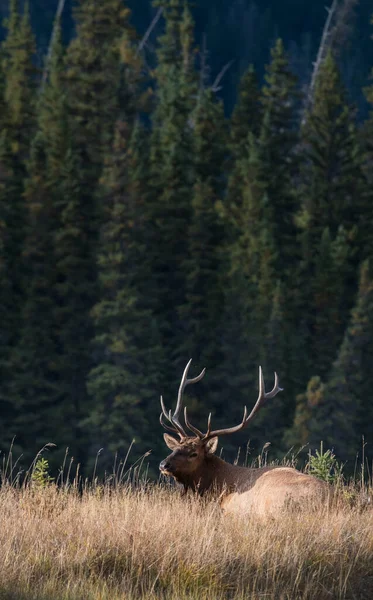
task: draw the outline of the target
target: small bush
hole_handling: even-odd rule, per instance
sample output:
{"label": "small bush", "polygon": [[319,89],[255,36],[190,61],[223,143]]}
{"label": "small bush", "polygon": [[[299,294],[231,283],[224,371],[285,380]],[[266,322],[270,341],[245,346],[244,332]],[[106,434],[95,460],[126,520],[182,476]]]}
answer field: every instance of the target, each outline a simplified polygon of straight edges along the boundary
{"label": "small bush", "polygon": [[308,462],[305,470],[310,474],[329,483],[334,484],[341,483],[343,476],[343,465],[338,462],[332,450],[329,449],[325,451],[323,449],[323,444],[321,441],[320,447],[320,451],[316,450],[314,455],[310,453]]}

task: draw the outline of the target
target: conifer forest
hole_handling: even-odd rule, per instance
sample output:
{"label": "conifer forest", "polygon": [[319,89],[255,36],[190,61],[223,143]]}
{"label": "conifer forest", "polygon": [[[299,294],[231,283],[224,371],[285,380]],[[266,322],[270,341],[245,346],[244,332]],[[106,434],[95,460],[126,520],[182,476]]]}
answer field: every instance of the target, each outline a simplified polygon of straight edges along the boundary
{"label": "conifer forest", "polygon": [[[130,447],[133,462],[145,457],[153,476],[166,452],[159,420],[161,393],[167,408],[174,408],[179,382],[187,361],[192,358],[191,377],[206,367],[205,379],[186,391],[188,414],[197,427],[205,430],[210,411],[214,428],[240,423],[245,405],[251,409],[258,394],[258,365],[262,365],[268,390],[277,371],[284,391],[266,405],[248,429],[224,441],[224,455],[232,460],[239,450],[257,457],[264,444],[273,460],[298,449],[330,448],[352,470],[357,454],[373,460],[373,83],[373,30],[368,13],[362,24],[363,1],[334,0],[313,27],[309,62],[303,70],[305,52],[292,44],[290,31],[272,26],[260,47],[247,42],[242,55],[230,28],[224,40],[224,15],[215,16],[223,50],[217,57],[211,33],[203,36],[197,14],[209,4],[179,0],[129,3],[122,0],[77,0],[67,17],[60,1],[45,32],[35,22],[35,3],[11,1],[4,11],[0,62],[0,459],[11,450],[26,468],[43,445],[53,443],[47,455],[50,465],[57,470],[67,452],[88,473],[99,454],[99,469],[110,470],[114,460],[124,459]],[[236,11],[253,2],[233,2]],[[265,23],[264,12],[253,23]],[[291,0],[285,4],[291,16]]]}

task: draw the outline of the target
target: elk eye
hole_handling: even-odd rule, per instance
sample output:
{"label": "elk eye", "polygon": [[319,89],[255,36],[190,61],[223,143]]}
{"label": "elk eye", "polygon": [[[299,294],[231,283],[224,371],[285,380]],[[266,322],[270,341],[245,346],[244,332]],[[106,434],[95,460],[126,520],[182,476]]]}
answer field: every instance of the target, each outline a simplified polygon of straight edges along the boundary
{"label": "elk eye", "polygon": [[197,456],[197,452],[194,452],[189,455],[191,457],[196,457]]}

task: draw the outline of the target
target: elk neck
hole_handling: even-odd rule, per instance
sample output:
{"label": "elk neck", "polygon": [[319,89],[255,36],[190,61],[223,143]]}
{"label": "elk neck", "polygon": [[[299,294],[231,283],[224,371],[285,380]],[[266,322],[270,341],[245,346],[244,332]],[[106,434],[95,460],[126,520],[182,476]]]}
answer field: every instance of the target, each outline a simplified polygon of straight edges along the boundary
{"label": "elk neck", "polygon": [[250,468],[233,465],[214,455],[206,456],[204,461],[196,471],[180,478],[176,477],[177,481],[183,485],[185,490],[191,489],[202,495],[207,492],[211,492],[219,496],[223,491],[229,492],[241,489],[249,489],[255,482],[258,477],[264,472],[274,467]]}

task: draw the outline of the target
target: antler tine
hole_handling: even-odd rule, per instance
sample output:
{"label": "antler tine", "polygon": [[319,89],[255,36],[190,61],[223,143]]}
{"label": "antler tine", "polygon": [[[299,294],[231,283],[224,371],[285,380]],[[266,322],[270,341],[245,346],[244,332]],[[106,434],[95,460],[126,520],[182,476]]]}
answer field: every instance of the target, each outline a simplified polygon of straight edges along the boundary
{"label": "antler tine", "polygon": [[187,415],[187,407],[184,407],[184,417],[185,423],[188,429],[194,433],[195,435],[201,439],[204,437],[204,434],[198,429],[189,422]]}
{"label": "antler tine", "polygon": [[[161,394],[160,400],[162,411],[160,415],[160,422],[163,427],[167,430],[173,433],[177,433],[180,437],[180,438],[187,437],[187,435],[182,426],[178,422],[174,422],[173,418],[171,414],[171,409],[168,413],[165,407],[162,395]],[[172,427],[168,425],[167,426],[163,420],[164,416],[171,423]]]}
{"label": "antler tine", "polygon": [[265,387],[263,374],[261,366],[259,368],[259,393],[257,401],[250,413],[248,417],[246,418],[245,425],[250,422],[255,415],[268,398],[269,399],[275,397],[280,391],[284,390],[278,386],[278,377],[276,372],[274,373],[275,377],[275,381],[274,386],[271,392],[265,393]]}
{"label": "antler tine", "polygon": [[165,407],[163,399],[163,398],[162,394],[160,397],[160,401],[163,415],[168,419],[169,417],[169,415]]}
{"label": "antler tine", "polygon": [[160,423],[164,428],[165,429],[173,433],[177,433],[180,437],[180,432],[175,428],[177,427],[171,427],[164,422],[163,419],[163,413],[160,413],[160,417],[159,419]]}
{"label": "antler tine", "polygon": [[208,418],[207,430],[206,435],[207,437],[210,434],[211,430],[211,420],[212,414],[210,411]]}
{"label": "antler tine", "polygon": [[[186,386],[197,382],[201,380],[205,373],[205,369],[196,377],[189,379],[187,378],[188,372],[192,359],[190,359],[185,367],[179,388],[176,407],[173,416],[170,411],[168,412],[164,404],[162,395],[160,400],[162,411],[160,418],[160,422],[164,428],[175,433],[176,432],[182,438],[188,437],[188,436],[180,422],[179,417],[182,406],[183,396],[183,392]],[[198,430],[186,422],[187,427],[203,438],[203,433]],[[163,416],[171,423],[172,427],[169,426],[164,423]]]}
{"label": "antler tine", "polygon": [[252,420],[255,415],[262,406],[266,400],[275,397],[283,389],[279,387],[277,374],[275,371],[275,381],[273,389],[270,392],[266,393],[263,375],[261,365],[259,368],[259,393],[258,398],[253,408],[247,417],[247,409],[245,405],[242,422],[238,425],[230,428],[220,429],[222,430],[209,431],[209,428],[203,439],[206,440],[216,436],[224,435],[236,432],[246,427],[248,423]]}
{"label": "antler tine", "polygon": [[191,379],[187,379],[188,371],[191,365],[192,359],[190,359],[185,367],[184,371],[179,388],[178,395],[177,404],[174,413],[172,417],[172,422],[179,428],[183,429],[179,419],[180,412],[182,407],[183,397],[183,391],[187,385],[196,383],[202,379],[205,373],[206,369],[204,368],[199,375]]}

